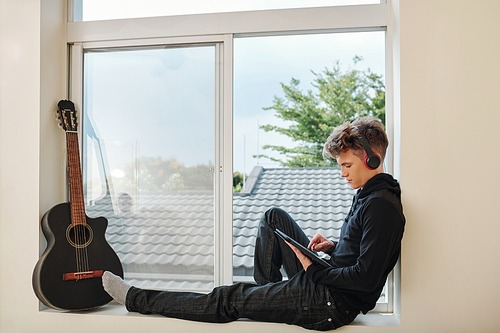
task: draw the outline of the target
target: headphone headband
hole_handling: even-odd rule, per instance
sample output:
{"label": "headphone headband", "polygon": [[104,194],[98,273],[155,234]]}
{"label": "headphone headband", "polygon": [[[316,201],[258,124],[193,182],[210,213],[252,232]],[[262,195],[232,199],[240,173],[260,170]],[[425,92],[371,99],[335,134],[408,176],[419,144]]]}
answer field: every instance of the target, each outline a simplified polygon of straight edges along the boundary
{"label": "headphone headband", "polygon": [[377,169],[380,165],[381,161],[381,156],[376,153],[372,150],[368,142],[362,134],[360,130],[355,126],[352,127],[357,131],[358,140],[359,139],[366,153],[364,161],[367,168],[373,170]]}

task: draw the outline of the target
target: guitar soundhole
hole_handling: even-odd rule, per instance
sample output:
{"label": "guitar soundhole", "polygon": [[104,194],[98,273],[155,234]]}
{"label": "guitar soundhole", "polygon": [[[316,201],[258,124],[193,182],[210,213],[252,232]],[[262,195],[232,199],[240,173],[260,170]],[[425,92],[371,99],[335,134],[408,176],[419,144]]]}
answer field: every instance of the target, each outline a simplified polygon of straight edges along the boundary
{"label": "guitar soundhole", "polygon": [[92,242],[93,236],[93,232],[89,225],[69,225],[66,231],[66,236],[68,241],[73,247],[78,248],[83,248],[88,246]]}

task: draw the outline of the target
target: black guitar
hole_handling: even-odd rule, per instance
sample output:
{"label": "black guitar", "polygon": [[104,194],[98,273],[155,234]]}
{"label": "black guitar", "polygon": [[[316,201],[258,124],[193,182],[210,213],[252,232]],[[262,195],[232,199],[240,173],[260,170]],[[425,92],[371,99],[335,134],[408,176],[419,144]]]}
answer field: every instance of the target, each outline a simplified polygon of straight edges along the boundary
{"label": "black guitar", "polygon": [[33,287],[36,295],[43,304],[49,307],[61,310],[86,310],[96,308],[106,304],[113,299],[103,290],[101,277],[104,271],[110,271],[123,278],[123,270],[120,260],[105,238],[105,233],[108,223],[106,218],[89,218],[85,213],[77,129],[76,113],[74,105],[71,101],[63,100],[58,103],[58,113],[62,127],[66,133],[70,195],[70,202],[58,204],[44,214],[41,223],[42,230],[47,242],[47,247],[35,267],[33,274]]}

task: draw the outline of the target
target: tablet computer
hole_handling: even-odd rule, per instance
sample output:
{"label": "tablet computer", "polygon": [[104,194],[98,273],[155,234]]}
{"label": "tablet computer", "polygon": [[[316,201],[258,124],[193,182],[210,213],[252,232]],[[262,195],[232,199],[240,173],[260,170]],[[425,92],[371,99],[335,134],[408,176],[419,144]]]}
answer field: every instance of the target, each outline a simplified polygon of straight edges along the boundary
{"label": "tablet computer", "polygon": [[293,245],[298,249],[305,255],[313,261],[314,261],[326,267],[331,267],[331,265],[325,260],[321,258],[314,252],[310,250],[287,235],[278,229],[275,229],[275,233],[279,236],[284,240]]}

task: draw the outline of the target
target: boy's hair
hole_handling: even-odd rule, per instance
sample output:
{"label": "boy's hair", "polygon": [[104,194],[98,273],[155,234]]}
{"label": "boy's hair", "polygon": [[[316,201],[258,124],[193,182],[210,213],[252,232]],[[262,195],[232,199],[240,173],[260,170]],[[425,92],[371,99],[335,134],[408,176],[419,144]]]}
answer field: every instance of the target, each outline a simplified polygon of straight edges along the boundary
{"label": "boy's hair", "polygon": [[372,150],[380,155],[382,160],[384,160],[386,154],[386,150],[388,146],[388,139],[382,123],[377,119],[369,117],[363,117],[365,118],[360,118],[351,123],[350,122],[346,122],[334,129],[332,133],[328,138],[324,146],[323,155],[324,158],[337,158],[341,152],[345,152],[350,149],[352,149],[354,154],[362,159],[366,153],[359,139],[359,133],[353,128],[356,127],[365,138],[372,149]]}

